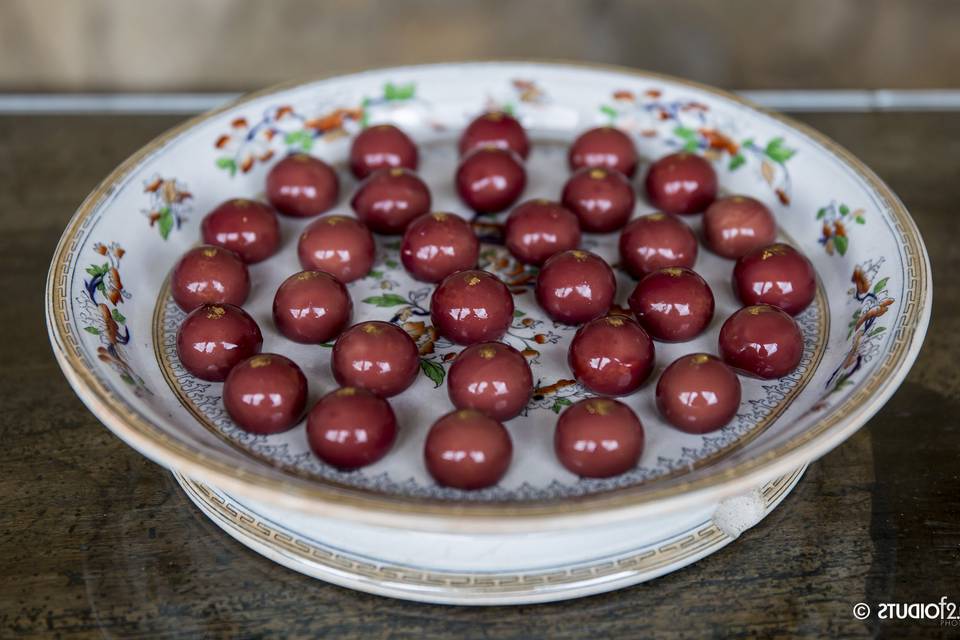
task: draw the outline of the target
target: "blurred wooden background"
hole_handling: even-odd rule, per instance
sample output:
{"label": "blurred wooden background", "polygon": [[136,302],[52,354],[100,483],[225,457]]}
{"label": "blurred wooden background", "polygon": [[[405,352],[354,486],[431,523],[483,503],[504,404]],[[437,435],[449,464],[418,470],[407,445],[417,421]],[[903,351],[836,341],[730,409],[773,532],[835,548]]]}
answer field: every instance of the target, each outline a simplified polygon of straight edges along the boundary
{"label": "blurred wooden background", "polygon": [[0,5],[0,91],[50,91],[247,90],[287,79],[376,66],[476,58],[555,58],[621,64],[680,75],[724,87],[742,89],[817,88],[943,88],[960,86],[960,1],[944,0],[333,0],[318,2],[305,0],[1,0]]}

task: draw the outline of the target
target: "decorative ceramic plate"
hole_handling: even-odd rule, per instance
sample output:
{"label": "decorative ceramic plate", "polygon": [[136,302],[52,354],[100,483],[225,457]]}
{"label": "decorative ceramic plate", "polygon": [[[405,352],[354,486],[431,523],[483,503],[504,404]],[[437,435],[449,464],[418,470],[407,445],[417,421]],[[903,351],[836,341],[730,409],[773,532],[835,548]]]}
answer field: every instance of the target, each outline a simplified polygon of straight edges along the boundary
{"label": "decorative ceramic plate", "polygon": [[[930,266],[918,231],[898,198],[862,163],[817,132],[723,92],[680,80],[627,70],[533,63],[476,63],[399,68],[361,73],[261,92],[186,123],[153,141],[116,169],[85,201],[69,224],[52,260],[47,290],[48,325],[56,356],[79,396],[111,430],[145,455],[189,478],[259,504],[351,522],[437,532],[533,532],[620,523],[702,508],[786,475],[837,446],[875,413],[896,389],[918,352],[930,313]],[[552,323],[539,310],[531,293],[536,272],[514,262],[497,240],[501,215],[476,222],[484,244],[480,265],[500,276],[514,292],[518,311],[505,341],[527,353],[537,389],[524,414],[508,423],[515,450],[512,466],[498,486],[472,493],[438,487],[425,472],[421,456],[424,436],[435,418],[451,409],[443,383],[455,346],[434,334],[427,311],[431,287],[412,280],[398,264],[398,238],[378,237],[378,260],[368,277],[350,284],[355,321],[375,319],[397,323],[412,335],[420,348],[422,374],[413,387],[391,400],[401,426],[396,446],[383,460],[360,471],[342,472],[322,464],[308,449],[302,424],[284,435],[250,436],[231,423],[221,403],[221,385],[194,379],[179,364],[174,343],[183,315],[169,297],[166,277],[179,255],[199,241],[199,225],[206,212],[229,197],[262,197],[268,167],[291,149],[309,152],[339,167],[342,184],[339,212],[346,213],[355,182],[344,168],[351,135],[371,123],[393,122],[409,132],[421,147],[421,174],[433,190],[434,208],[472,217],[454,193],[455,140],[469,118],[490,107],[509,110],[527,127],[534,145],[525,197],[557,197],[566,176],[565,147],[579,131],[608,123],[632,134],[646,162],[679,148],[701,153],[715,164],[723,192],[753,195],[771,206],[785,238],[812,259],[820,279],[817,300],[797,318],[805,338],[804,358],[796,372],[774,381],[743,379],[743,402],[731,425],[703,437],[681,433],[661,421],[652,404],[654,380],[672,359],[693,351],[714,351],[721,322],[738,307],[728,283],[733,263],[701,250],[695,267],[710,283],[718,303],[710,330],[690,343],[657,345],[657,369],[640,391],[624,399],[644,422],[648,443],[638,466],[624,475],[604,480],[578,479],[557,463],[551,445],[556,414],[586,394],[567,369],[564,356],[574,329]],[[269,308],[278,283],[299,269],[294,245],[307,220],[281,219],[284,246],[278,256],[251,267],[252,295],[245,306],[264,331],[264,351],[284,353],[305,369],[313,398],[334,388],[327,346],[299,346],[282,338],[273,327]],[[616,234],[585,236],[583,246],[616,263]],[[618,302],[624,305],[633,281],[620,272]],[[636,214],[649,212],[640,188]]]}

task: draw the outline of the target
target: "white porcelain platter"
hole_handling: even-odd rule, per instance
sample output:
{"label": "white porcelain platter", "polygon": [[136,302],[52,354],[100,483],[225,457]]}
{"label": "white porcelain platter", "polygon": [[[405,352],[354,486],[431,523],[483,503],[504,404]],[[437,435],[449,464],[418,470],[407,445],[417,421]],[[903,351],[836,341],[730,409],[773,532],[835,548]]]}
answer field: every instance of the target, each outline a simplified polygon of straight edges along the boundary
{"label": "white porcelain platter", "polygon": [[[107,427],[139,451],[214,495],[227,496],[255,514],[268,505],[304,526],[334,520],[344,527],[380,527],[450,536],[526,536],[575,530],[583,535],[709,511],[727,499],[782,480],[845,440],[880,408],[901,382],[918,352],[929,318],[931,299],[930,264],[916,227],[898,198],[862,163],[818,132],[726,93],[682,80],[630,70],[546,63],[490,62],[420,66],[370,71],[267,90],[192,120],[151,142],[115,170],[85,201],[70,222],[52,259],[46,295],[49,331],[57,358],[79,396]],[[337,166],[341,176],[341,199],[334,211],[347,214],[355,182],[344,167],[351,136],[367,124],[391,122],[403,127],[421,146],[421,173],[433,192],[434,208],[472,217],[454,193],[455,139],[469,119],[488,108],[509,109],[527,127],[534,145],[525,197],[557,198],[566,176],[565,147],[579,131],[609,123],[633,135],[645,162],[681,148],[701,153],[715,164],[723,192],[757,196],[773,209],[784,238],[806,253],[817,269],[821,285],[815,303],[797,318],[805,335],[805,354],[797,372],[774,382],[743,379],[743,402],[731,425],[704,437],[680,433],[659,419],[651,399],[658,373],[680,354],[715,350],[719,326],[738,307],[728,283],[733,264],[702,249],[695,266],[713,288],[718,309],[706,335],[685,344],[657,344],[657,366],[650,381],[625,401],[643,420],[648,444],[636,469],[609,480],[579,480],[556,463],[551,444],[556,412],[588,394],[572,381],[564,356],[574,329],[548,321],[533,302],[533,271],[516,264],[495,240],[502,215],[477,221],[484,244],[482,265],[510,283],[519,312],[505,341],[527,352],[539,388],[525,415],[508,422],[516,456],[499,486],[473,493],[440,488],[426,475],[421,456],[423,438],[435,418],[451,409],[442,381],[455,346],[433,336],[426,313],[431,287],[412,281],[398,264],[398,238],[378,237],[378,260],[371,275],[350,285],[356,320],[377,319],[398,322],[419,341],[423,374],[412,388],[391,400],[401,425],[397,444],[385,459],[361,471],[343,473],[319,463],[306,446],[303,424],[284,434],[266,437],[246,435],[232,424],[222,408],[219,385],[194,379],[180,367],[173,344],[181,313],[167,296],[166,279],[177,257],[199,241],[199,222],[216,204],[231,197],[263,197],[265,172],[289,150],[305,150]],[[282,219],[284,245],[279,255],[250,269],[254,288],[246,307],[265,333],[264,350],[289,355],[305,370],[313,399],[334,388],[327,347],[294,345],[277,334],[269,314],[273,293],[282,280],[298,269],[295,246],[299,230],[310,221]],[[583,246],[616,263],[616,234],[585,236]],[[624,305],[634,283],[620,272],[618,302]],[[651,211],[639,180],[636,215]],[[486,570],[509,570],[493,554]],[[687,220],[699,232],[699,218]]]}

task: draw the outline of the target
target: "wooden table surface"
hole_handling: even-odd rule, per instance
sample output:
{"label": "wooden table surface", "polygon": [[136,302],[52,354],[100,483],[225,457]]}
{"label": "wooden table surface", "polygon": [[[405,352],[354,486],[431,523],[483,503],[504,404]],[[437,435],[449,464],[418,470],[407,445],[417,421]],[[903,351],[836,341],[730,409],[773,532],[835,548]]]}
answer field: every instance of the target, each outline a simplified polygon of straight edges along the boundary
{"label": "wooden table surface", "polygon": [[0,355],[0,637],[246,637],[301,636],[349,639],[418,638],[562,638],[835,635],[960,635],[960,627],[941,627],[939,622],[885,623],[855,621],[850,611],[854,603],[960,601],[960,373],[955,360],[960,354],[960,244],[960,113],[863,113],[798,115],[844,145],[872,166],[904,200],[920,227],[933,262],[935,287],[933,319],[923,352],[903,386],[880,413],[851,440],[811,466],[795,491],[774,513],[727,548],[686,569],[637,587],[567,603],[517,607],[473,608],[420,605],[356,593],[296,574],[256,555],[225,535],[194,508],[169,474],[119,441],[86,410],[66,383],[52,357],[43,316],[42,292],[49,260],[64,225],[86,193],[122,159],[179,119],[159,116],[0,116],[0,283],[0,324],[6,332]]}

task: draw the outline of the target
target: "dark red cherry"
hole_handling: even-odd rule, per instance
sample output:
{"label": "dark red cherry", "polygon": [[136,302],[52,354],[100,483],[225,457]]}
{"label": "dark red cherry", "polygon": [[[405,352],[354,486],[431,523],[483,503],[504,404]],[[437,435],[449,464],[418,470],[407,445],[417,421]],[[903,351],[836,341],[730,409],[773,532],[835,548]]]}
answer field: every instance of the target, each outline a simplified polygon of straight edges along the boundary
{"label": "dark red cherry", "polygon": [[171,275],[171,293],[174,300],[181,309],[188,312],[202,304],[215,303],[225,303],[240,306],[245,302],[250,290],[250,282],[247,267],[237,254],[221,247],[205,245],[190,250],[178,261]]}
{"label": "dark red cherry", "polygon": [[536,285],[536,297],[539,304],[550,317],[558,322],[574,325],[605,315],[612,305],[616,291],[616,281],[612,270],[604,260],[595,254],[580,250],[573,250],[556,254],[547,261],[539,272]]}
{"label": "dark red cherry", "polygon": [[507,471],[512,457],[512,443],[508,432],[500,422],[477,411],[463,408],[448,414],[436,421],[429,431],[425,444],[424,455],[427,470],[438,484],[459,489],[470,490],[481,489],[497,484]]}
{"label": "dark red cherry", "polygon": [[635,203],[635,193],[628,179],[622,174],[616,171],[599,168],[583,168],[572,175],[565,184],[562,195],[562,203],[578,217],[581,228],[587,232],[603,233],[612,231],[623,227],[632,215]]}
{"label": "dark red cherry", "polygon": [[585,167],[594,168],[602,168],[617,171],[629,177],[633,177],[636,172],[638,161],[638,155],[636,147],[630,137],[621,130],[609,126],[595,128],[587,131],[580,135],[572,144],[568,153],[568,163],[571,170],[577,170]]}
{"label": "dark red cherry", "polygon": [[652,272],[665,267],[677,267],[692,268],[696,260],[698,249],[697,240],[691,228],[676,216],[657,212],[633,219],[623,230],[619,240],[619,249],[622,264],[630,274],[637,278],[641,278]]}
{"label": "dark red cherry", "polygon": [[661,158],[652,164],[646,176],[645,185],[649,201],[656,209],[673,214],[691,214],[703,212],[715,199],[717,192],[717,176],[711,164],[700,156],[685,152],[679,152]]}
{"label": "dark red cherry", "polygon": [[402,262],[405,268],[415,279],[427,282],[438,282],[455,272],[476,267],[479,254],[479,240],[468,222],[455,214],[439,212],[422,216],[410,223],[404,234],[400,252]]}
{"label": "dark red cherry", "polygon": [[563,412],[557,422],[554,439],[554,448],[558,459],[568,471],[583,477],[598,478],[612,477],[627,472],[637,465],[644,447],[644,433],[642,425],[635,413],[624,404],[616,400],[599,398],[588,398],[575,403]]}
{"label": "dark red cherry", "polygon": [[524,356],[514,348],[499,342],[484,342],[467,347],[457,355],[450,368],[447,378],[447,386],[450,400],[457,408],[478,410],[499,421],[508,420],[520,414],[529,401],[533,390],[533,382],[531,370]]}
{"label": "dark red cherry", "polygon": [[800,328],[790,315],[776,307],[768,305],[756,305],[742,308],[729,317],[722,326],[719,337],[720,355],[727,364],[738,370],[760,378],[771,379],[782,377],[794,371],[799,364],[803,353],[803,337]]}
{"label": "dark red cherry", "polygon": [[506,209],[515,203],[522,193],[526,185],[526,172],[520,159],[516,154],[508,150],[489,147],[481,147],[469,153],[461,162],[456,173],[456,187],[459,195],[465,204],[478,213],[495,213]]}
{"label": "dark red cherry", "polygon": [[737,259],[754,249],[768,245],[774,242],[777,233],[776,224],[771,212],[763,203],[752,198],[737,195],[718,199],[706,209],[703,219],[703,227],[706,244],[711,251],[725,258]]}
{"label": "dark red cherry", "polygon": [[339,196],[339,180],[333,168],[323,161],[305,153],[292,153],[273,166],[267,175],[266,184],[267,199],[282,214],[297,217],[312,217],[325,212],[334,206]]}
{"label": "dark red cherry", "polygon": [[510,290],[493,274],[480,270],[467,270],[454,273],[443,280],[433,292],[431,300],[431,320],[438,333],[456,343],[466,345],[499,339],[507,330],[513,322],[514,304]]}
{"label": "dark red cherry", "polygon": [[654,365],[655,348],[653,342],[644,330],[632,319],[617,314],[595,319],[585,324],[576,332],[568,350],[568,363],[576,379],[589,390],[597,394],[617,396],[632,393],[647,379]]}
{"label": "dark red cherry", "polygon": [[401,234],[412,220],[430,211],[431,197],[428,187],[416,174],[403,168],[380,169],[368,177],[360,186],[350,202],[358,218],[362,221],[374,232],[384,234]]}
{"label": "dark red cherry", "polygon": [[351,146],[349,162],[352,173],[358,179],[363,179],[378,169],[399,167],[415,171],[418,166],[418,149],[412,140],[399,128],[388,124],[381,124],[366,128],[355,137]]}
{"label": "dark red cherry", "polygon": [[219,382],[224,381],[231,369],[243,360],[258,353],[262,346],[262,334],[256,322],[242,308],[228,304],[208,304],[195,308],[186,318],[177,333],[177,351],[181,364],[191,374],[204,380]]}
{"label": "dark red cherry", "polygon": [[307,423],[307,437],[309,446],[316,456],[331,466],[346,470],[356,469],[375,463],[387,454],[395,441],[397,429],[395,414],[386,400],[364,389],[345,386],[322,397],[309,413]]}
{"label": "dark red cherry", "polygon": [[250,357],[232,368],[225,381],[222,393],[225,407],[232,420],[245,431],[256,434],[267,435],[283,432],[294,426],[300,419],[306,405],[308,388],[306,379],[300,368],[288,358],[275,354],[261,354]]}
{"label": "dark red cherry", "polygon": [[305,269],[325,271],[344,283],[348,283],[367,275],[375,260],[376,247],[372,234],[362,222],[350,217],[339,215],[328,215],[317,219],[304,230],[299,239],[298,250],[299,261]]}
{"label": "dark red cherry", "polygon": [[682,356],[668,366],[661,376],[656,389],[656,403],[659,411],[666,421],[682,431],[693,434],[702,434],[722,428],[732,420],[739,408],[741,393],[740,382],[733,370],[716,357],[708,354],[700,353]]}
{"label": "dark red cherry", "polygon": [[655,339],[667,342],[682,342],[692,339],[704,331],[712,319],[714,311],[714,299],[711,289],[704,279],[692,270],[678,267],[668,267],[649,274],[639,282],[629,299],[629,305],[642,327]]}
{"label": "dark red cherry", "polygon": [[280,234],[277,216],[273,208],[266,204],[252,200],[238,198],[224,202],[207,214],[201,224],[202,237],[205,244],[220,246],[234,252],[246,263],[254,263],[262,261],[276,253],[280,245]]}
{"label": "dark red cherry", "polygon": [[296,342],[308,344],[319,344],[327,342],[340,334],[349,321],[352,313],[352,301],[346,287],[332,275],[321,271],[303,271],[287,278],[280,286],[275,295],[273,305],[273,316],[276,327],[286,337]]}
{"label": "dark red cherry", "polygon": [[781,243],[777,243],[752,250],[737,261],[733,273],[733,282],[734,292],[745,305],[768,304],[781,308],[791,315],[796,315],[805,309],[813,301],[816,291],[816,276],[813,266],[805,256],[789,245]]}
{"label": "dark red cherry", "polygon": [[581,237],[578,219],[574,214],[558,203],[542,199],[524,201],[511,212],[506,221],[504,230],[506,247],[516,259],[526,264],[540,265],[553,255],[560,252],[577,248]]}
{"label": "dark red cherry", "polygon": [[367,321],[352,326],[337,339],[332,352],[331,365],[334,377],[341,386],[361,387],[386,398],[397,395],[409,387],[416,379],[420,366],[418,350],[413,340],[402,328],[390,323],[379,321]]}
{"label": "dark red cherry", "polygon": [[529,153],[529,141],[523,126],[513,117],[503,112],[495,111],[480,115],[467,126],[460,139],[459,146],[460,155],[464,155],[478,148],[489,147],[510,150],[525,160]]}

